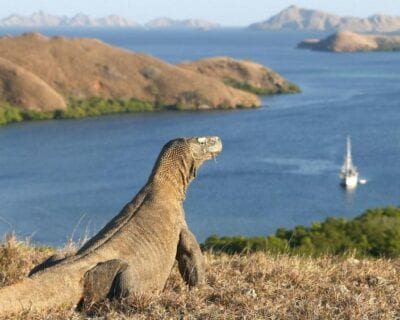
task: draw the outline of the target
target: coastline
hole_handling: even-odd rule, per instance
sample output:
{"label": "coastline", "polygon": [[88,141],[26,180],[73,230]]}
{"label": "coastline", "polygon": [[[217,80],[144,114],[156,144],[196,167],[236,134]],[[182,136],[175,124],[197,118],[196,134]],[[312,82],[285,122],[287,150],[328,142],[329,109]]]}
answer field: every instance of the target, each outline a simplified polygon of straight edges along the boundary
{"label": "coastline", "polygon": [[[259,105],[253,105],[249,106],[239,105],[232,107],[222,104],[213,107],[206,105],[202,105],[195,107],[187,106],[180,103],[170,105],[159,101],[154,102],[141,100],[133,98],[119,99],[115,99],[96,97],[92,97],[84,99],[68,98],[68,107],[64,110],[43,111],[25,110],[5,102],[0,105],[0,127],[8,124],[27,121],[50,120],[77,119],[101,116],[105,115],[129,113],[144,112],[175,111],[191,111],[249,109],[259,108]],[[274,90],[264,90],[261,88],[254,87],[246,83],[229,83],[230,86],[243,91],[253,93],[259,96],[264,96],[301,93],[301,88],[296,84],[290,83],[288,89]]]}
{"label": "coastline", "polygon": [[192,108],[179,104],[169,105],[158,102],[151,102],[134,99],[108,99],[96,97],[82,100],[73,100],[65,110],[43,111],[26,111],[6,103],[0,106],[0,127],[6,125],[13,123],[29,121],[78,119],[116,114],[143,112],[178,111],[222,110],[233,109],[244,109],[257,108],[260,106],[243,106],[239,105],[234,108],[224,105],[220,105],[216,107],[200,106],[197,108]]}

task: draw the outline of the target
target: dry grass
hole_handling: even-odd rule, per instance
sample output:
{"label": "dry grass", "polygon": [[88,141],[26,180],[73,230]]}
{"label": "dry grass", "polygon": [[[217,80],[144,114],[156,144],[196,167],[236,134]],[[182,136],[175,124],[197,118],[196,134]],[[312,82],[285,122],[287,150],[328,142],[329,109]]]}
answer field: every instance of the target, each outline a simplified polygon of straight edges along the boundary
{"label": "dry grass", "polygon": [[[325,257],[317,258],[278,256],[262,253],[239,256],[217,255],[206,253],[207,263],[207,284],[200,288],[189,291],[180,278],[175,267],[164,291],[158,295],[133,297],[117,302],[106,302],[93,306],[81,313],[67,309],[53,311],[47,314],[21,314],[18,318],[29,319],[207,319],[395,319],[400,317],[400,260],[381,259],[377,260],[367,259],[358,260],[350,256],[344,257]],[[33,265],[50,253],[51,250],[32,247],[11,237],[0,248],[1,285],[9,284],[17,281],[28,272]]]}
{"label": "dry grass", "polygon": [[35,247],[30,245],[28,241],[18,241],[14,235],[7,235],[4,242],[0,245],[0,287],[6,286],[16,282],[24,277],[32,268],[54,252],[54,249],[47,247]]}

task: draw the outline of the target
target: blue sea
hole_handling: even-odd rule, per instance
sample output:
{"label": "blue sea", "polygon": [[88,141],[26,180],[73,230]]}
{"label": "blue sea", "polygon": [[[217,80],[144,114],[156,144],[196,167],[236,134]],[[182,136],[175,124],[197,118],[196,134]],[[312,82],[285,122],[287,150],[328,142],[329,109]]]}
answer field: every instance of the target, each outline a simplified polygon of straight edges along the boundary
{"label": "blue sea", "polygon": [[[226,56],[253,60],[273,69],[301,87],[301,94],[264,97],[262,109],[203,112],[170,112],[129,114],[79,120],[49,121],[14,124],[0,128],[0,235],[13,231],[22,238],[29,237],[33,242],[61,246],[70,238],[77,240],[87,235],[93,235],[131,199],[146,181],[157,155],[164,143],[177,136],[219,135],[224,143],[223,153],[215,160],[205,164],[192,184],[184,204],[189,225],[200,241],[212,234],[225,235],[269,235],[281,227],[291,228],[299,224],[307,225],[330,216],[353,218],[368,208],[400,204],[400,53],[385,52],[341,54],[315,52],[295,49],[297,43],[306,37],[325,36],[323,34],[255,32],[237,29],[227,29],[207,32],[183,31],[153,31],[122,29],[45,29],[40,31],[49,35],[58,34],[73,36],[95,37],[113,45],[137,52],[144,52],[173,63],[213,56]],[[339,171],[344,157],[346,138],[351,135],[354,161],[360,173],[368,182],[350,193],[339,186]],[[28,30],[14,29],[0,29],[0,34],[17,34]]]}

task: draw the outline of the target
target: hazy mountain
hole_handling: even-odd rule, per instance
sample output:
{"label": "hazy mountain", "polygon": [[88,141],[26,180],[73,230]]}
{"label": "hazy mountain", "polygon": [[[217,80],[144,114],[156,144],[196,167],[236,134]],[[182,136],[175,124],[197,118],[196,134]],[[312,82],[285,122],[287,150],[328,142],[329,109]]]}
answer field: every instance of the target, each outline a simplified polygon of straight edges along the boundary
{"label": "hazy mountain", "polygon": [[40,11],[27,16],[18,15],[14,14],[0,20],[0,26],[17,27],[40,27],[38,26],[55,27],[61,26],[70,27],[139,27],[140,25],[136,22],[117,15],[111,15],[100,18],[93,18],[84,14],[78,14],[72,17],[51,15]]}
{"label": "hazy mountain", "polygon": [[374,15],[367,18],[349,17],[341,17],[337,15],[315,10],[305,9],[295,6],[291,6],[264,21],[250,25],[248,28],[258,30],[278,30],[307,31],[328,31],[347,30],[357,32],[375,32],[379,33],[390,32],[396,32],[400,31],[400,17],[384,15]]}
{"label": "hazy mountain", "polygon": [[4,18],[0,20],[0,26],[8,26],[12,27],[17,26],[57,26],[63,23],[66,17],[56,16],[44,13],[40,11],[33,14],[29,16],[25,16],[14,14]]}
{"label": "hazy mountain", "polygon": [[209,21],[200,19],[196,19],[176,20],[165,17],[161,17],[150,21],[144,26],[150,29],[193,29],[208,30],[218,28],[221,26],[216,23]]}
{"label": "hazy mountain", "polygon": [[[111,15],[100,18],[94,18],[85,14],[77,14],[71,17],[65,16],[61,16],[51,15],[40,11],[27,16],[13,14],[0,20],[0,26],[15,27],[99,27],[141,27],[140,24],[132,20],[116,15]],[[191,29],[208,30],[220,27],[220,25],[210,21],[199,19],[194,19],[176,20],[164,17],[149,21],[145,26],[147,29]]]}

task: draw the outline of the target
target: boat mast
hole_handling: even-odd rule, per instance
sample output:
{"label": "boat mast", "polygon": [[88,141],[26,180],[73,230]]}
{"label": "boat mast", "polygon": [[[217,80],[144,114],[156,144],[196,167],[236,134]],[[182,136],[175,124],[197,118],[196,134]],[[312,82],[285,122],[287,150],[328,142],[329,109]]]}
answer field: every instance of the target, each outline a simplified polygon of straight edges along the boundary
{"label": "boat mast", "polygon": [[350,171],[353,167],[352,161],[351,148],[351,143],[350,138],[351,137],[347,136],[347,150],[345,164],[346,171]]}
{"label": "boat mast", "polygon": [[358,183],[358,174],[357,169],[353,164],[352,160],[351,147],[351,143],[350,136],[347,136],[346,154],[344,158],[344,162],[340,173],[340,176],[342,180],[342,184],[346,186],[347,187],[355,187]]}

